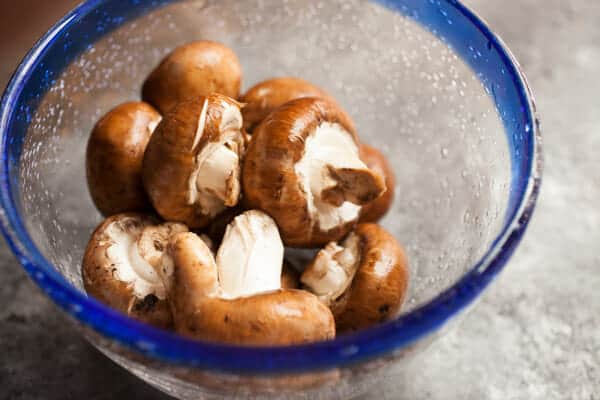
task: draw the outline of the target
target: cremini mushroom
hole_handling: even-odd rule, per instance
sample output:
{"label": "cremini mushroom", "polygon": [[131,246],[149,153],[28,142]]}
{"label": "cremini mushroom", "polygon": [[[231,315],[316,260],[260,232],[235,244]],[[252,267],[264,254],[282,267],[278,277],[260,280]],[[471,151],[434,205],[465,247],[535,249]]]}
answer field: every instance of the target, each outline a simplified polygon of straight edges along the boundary
{"label": "cremini mushroom", "polygon": [[284,260],[282,269],[281,280],[281,288],[286,289],[296,289],[300,288],[299,274],[291,265],[291,264]]}
{"label": "cremini mushroom", "polygon": [[407,290],[409,272],[406,257],[402,248],[392,235],[376,224],[362,223],[340,243],[330,242],[317,255],[301,276],[301,282],[331,308],[336,321],[336,326],[339,332],[353,331],[368,327],[396,316],[400,309]]}
{"label": "cremini mushroom", "polygon": [[316,247],[340,238],[351,230],[359,216],[361,206],[371,202],[385,191],[384,178],[368,168],[359,157],[359,144],[353,124],[337,106],[329,101],[317,98],[300,98],[287,103],[270,114],[255,130],[247,151],[243,171],[243,186],[246,204],[251,208],[263,210],[277,221],[284,244],[295,247]]}
{"label": "cremini mushroom", "polygon": [[161,265],[162,253],[166,249],[170,236],[176,233],[187,231],[185,225],[169,223],[160,225],[152,218],[138,213],[125,213],[112,216],[99,225],[93,234],[86,249],[82,265],[83,282],[87,293],[113,308],[141,321],[163,328],[172,327],[172,317],[162,276],[158,274],[156,267]]}
{"label": "cremini mushroom", "polygon": [[219,94],[212,94],[206,97],[201,97],[181,102],[166,115],[156,129],[147,147],[143,162],[143,180],[144,186],[156,211],[166,220],[184,223],[191,228],[203,228],[217,215],[226,209],[237,205],[240,195],[240,166],[245,147],[245,137],[241,130],[242,120],[239,103],[232,99]]}
{"label": "cremini mushroom", "polygon": [[246,93],[241,96],[240,101],[246,104],[242,111],[244,119],[244,127],[249,133],[271,112],[282,105],[292,100],[305,97],[321,97],[333,101],[333,99],[323,90],[309,82],[302,79],[290,77],[280,77],[261,82],[249,89]]}
{"label": "cremini mushroom", "polygon": [[128,211],[149,211],[151,207],[142,185],[142,162],[145,149],[153,131],[161,118],[160,114],[149,104],[142,102],[128,102],[115,107],[102,117],[95,125],[88,140],[86,155],[86,171],[89,190],[93,201],[101,213],[106,216]]}
{"label": "cremini mushroom", "polygon": [[216,92],[232,98],[238,98],[240,90],[242,71],[238,58],[232,50],[222,44],[210,41],[196,41],[178,47],[165,57],[155,69],[149,75],[143,85],[142,92],[142,99],[154,105],[163,115],[181,101],[202,96],[206,96]]}
{"label": "cremini mushroom", "polygon": [[305,291],[280,288],[281,267],[283,259],[283,247],[274,221],[264,213],[257,211],[248,211],[234,219],[227,231],[215,258],[203,241],[193,233],[181,233],[172,237],[161,269],[169,295],[176,330],[180,333],[198,339],[244,345],[291,345],[333,338],[335,334],[334,320],[329,309],[314,295]]}
{"label": "cremini mushroom", "polygon": [[363,206],[360,212],[359,222],[377,222],[387,213],[391,206],[394,199],[395,179],[394,173],[392,168],[385,156],[377,149],[368,145],[362,144],[360,148],[360,156],[362,160],[369,168],[383,176],[385,181],[386,189],[384,193],[373,201]]}

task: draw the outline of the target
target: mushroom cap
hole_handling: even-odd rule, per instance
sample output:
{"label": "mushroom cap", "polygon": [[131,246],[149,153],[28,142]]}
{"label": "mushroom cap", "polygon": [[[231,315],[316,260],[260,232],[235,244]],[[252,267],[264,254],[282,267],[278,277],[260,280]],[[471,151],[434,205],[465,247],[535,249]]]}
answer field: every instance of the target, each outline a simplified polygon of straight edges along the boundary
{"label": "mushroom cap", "polygon": [[192,98],[209,95],[216,92],[232,98],[238,98],[240,90],[242,71],[240,63],[235,53],[229,48],[222,44],[210,41],[196,41],[178,47],[165,57],[155,69],[149,75],[143,85],[142,92],[142,98],[153,105],[164,114],[174,107],[178,102]]}
{"label": "mushroom cap", "polygon": [[178,321],[178,331],[198,339],[232,344],[262,346],[291,345],[331,339],[335,337],[335,324],[330,311],[317,297],[310,293],[302,290],[286,289],[231,300],[218,298],[209,298],[199,303],[192,318],[187,319],[183,325]]}
{"label": "mushroom cap", "polygon": [[84,255],[82,266],[83,283],[87,293],[112,308],[140,321],[162,328],[170,328],[172,324],[172,314],[166,298],[161,299],[152,293],[142,296],[137,296],[132,285],[119,279],[116,265],[109,255],[109,248],[115,243],[107,231],[113,223],[121,224],[122,229],[132,232],[133,236],[139,236],[144,228],[154,225],[157,221],[153,218],[139,213],[124,213],[109,217],[96,228],[89,242]]}
{"label": "mushroom cap", "polygon": [[225,299],[221,297],[215,260],[210,250],[197,235],[189,232],[178,234],[172,237],[168,247],[168,254],[171,259],[173,272],[167,285],[176,329],[179,333],[198,339],[244,345],[289,345],[333,338],[335,334],[335,324],[331,312],[317,297],[306,291],[294,290],[276,290],[233,299]]}
{"label": "mushroom cap", "polygon": [[142,181],[142,163],[144,152],[156,125],[160,120],[161,116],[152,106],[144,102],[128,102],[117,106],[104,115],[95,125],[88,140],[86,155],[86,166],[87,180],[90,194],[96,206],[102,214],[106,216],[129,211],[151,211],[151,205],[143,188]]}
{"label": "mushroom cap", "polygon": [[244,119],[244,129],[250,132],[269,114],[274,110],[284,104],[292,100],[305,97],[317,97],[329,99],[330,101],[334,102],[333,98],[320,88],[305,80],[292,77],[280,77],[261,82],[249,89],[246,93],[241,96],[240,101],[247,104],[242,110]]}
{"label": "mushroom cap", "polygon": [[392,235],[377,224],[363,223],[356,226],[354,233],[359,237],[361,258],[350,287],[339,298],[334,300],[330,306],[335,318],[337,329],[341,332],[362,329],[390,319],[397,315],[404,300],[407,291],[409,275],[408,264],[404,250]]}
{"label": "mushroom cap", "polygon": [[[166,220],[183,223],[192,228],[203,228],[215,217],[204,211],[198,202],[190,203],[190,179],[197,165],[197,157],[207,145],[218,143],[222,138],[222,124],[225,118],[226,107],[234,107],[239,112],[240,104],[228,97],[214,93],[206,97],[201,97],[180,102],[166,115],[156,129],[148,145],[144,156],[142,173],[144,186],[155,209]],[[240,132],[237,138],[241,147],[245,146],[245,139]]]}
{"label": "mushroom cap", "polygon": [[307,202],[307,195],[302,188],[300,179],[295,170],[295,165],[303,158],[306,140],[323,121],[340,125],[351,137],[358,147],[359,142],[353,124],[344,112],[334,104],[326,100],[317,98],[300,98],[287,103],[268,115],[255,130],[247,150],[243,170],[243,184],[245,203],[248,207],[262,210],[277,221],[285,245],[296,247],[315,247],[340,238],[349,232],[356,222],[350,221],[327,230],[322,230],[319,225],[312,220]]}
{"label": "mushroom cap", "polygon": [[393,170],[386,157],[380,151],[373,147],[368,145],[362,144],[360,148],[360,156],[364,163],[371,169],[383,176],[385,180],[386,188],[385,192],[379,197],[366,205],[362,206],[359,219],[359,223],[364,222],[377,222],[388,212],[394,200],[395,178]]}

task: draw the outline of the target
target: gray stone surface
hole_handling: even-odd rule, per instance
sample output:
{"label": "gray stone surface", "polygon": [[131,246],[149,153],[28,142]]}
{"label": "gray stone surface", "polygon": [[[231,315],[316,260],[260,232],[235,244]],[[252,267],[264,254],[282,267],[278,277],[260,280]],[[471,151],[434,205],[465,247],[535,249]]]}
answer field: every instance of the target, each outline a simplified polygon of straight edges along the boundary
{"label": "gray stone surface", "polygon": [[[600,400],[600,268],[600,172],[596,163],[600,146],[600,80],[596,75],[600,69],[600,2],[585,0],[467,0],[468,4],[478,11],[504,39],[520,61],[536,94],[538,107],[543,123],[546,165],[542,194],[537,212],[524,242],[506,270],[463,323],[402,369],[391,371],[386,383],[366,397],[388,399],[569,399]],[[96,399],[129,398],[162,399],[167,398],[130,375],[102,356],[74,332],[60,312],[27,278],[2,242],[0,248],[0,272],[3,284],[0,291],[0,399]]]}

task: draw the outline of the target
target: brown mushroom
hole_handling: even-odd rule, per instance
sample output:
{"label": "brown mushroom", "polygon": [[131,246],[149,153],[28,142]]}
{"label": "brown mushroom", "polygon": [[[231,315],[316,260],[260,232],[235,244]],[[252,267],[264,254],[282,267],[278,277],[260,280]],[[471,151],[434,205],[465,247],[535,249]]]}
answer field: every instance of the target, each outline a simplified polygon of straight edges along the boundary
{"label": "brown mushroom", "polygon": [[[289,289],[279,289],[283,249],[274,221],[264,213],[257,211],[249,211],[237,217],[228,229],[215,261],[211,251],[199,237],[192,233],[181,233],[172,237],[162,269],[169,295],[176,330],[180,333],[198,339],[244,345],[291,345],[333,338],[335,334],[334,320],[329,309],[314,295],[305,291]],[[278,288],[270,291],[273,285]]]}
{"label": "brown mushroom", "polygon": [[299,289],[300,287],[299,274],[288,262],[284,260],[282,269],[281,280],[281,288],[286,289]]}
{"label": "brown mushroom", "polygon": [[407,291],[409,273],[406,256],[402,248],[392,235],[376,224],[362,223],[340,244],[332,242],[320,251],[301,276],[301,282],[331,308],[336,321],[336,326],[339,332],[353,331],[371,326],[395,317],[399,311]]}
{"label": "brown mushroom", "polygon": [[191,228],[203,228],[217,215],[226,209],[237,205],[240,195],[240,165],[245,146],[245,137],[241,131],[242,121],[239,102],[219,94],[211,95],[181,102],[165,116],[156,129],[147,147],[143,162],[143,180],[144,186],[156,211],[166,220],[184,223]]}
{"label": "brown mushroom", "polygon": [[362,160],[369,168],[383,176],[385,180],[386,189],[384,193],[376,199],[362,207],[360,213],[359,222],[377,222],[388,212],[394,200],[395,178],[393,170],[385,156],[378,150],[374,147],[363,144],[360,147],[360,156]]}
{"label": "brown mushroom", "polygon": [[153,218],[138,213],[124,213],[109,217],[96,228],[88,244],[82,264],[83,283],[87,293],[113,308],[141,321],[163,328],[169,328],[172,324],[172,317],[162,278],[155,270],[172,233],[187,231],[186,227],[179,224],[167,224],[159,226]]}
{"label": "brown mushroom", "polygon": [[246,131],[250,132],[269,114],[275,109],[288,102],[295,99],[307,97],[316,97],[325,98],[334,101],[326,92],[309,82],[298,78],[288,77],[281,77],[264,81],[254,86],[241,96],[240,101],[247,104],[242,111],[244,119],[244,127]]}
{"label": "brown mushroom", "polygon": [[142,185],[142,162],[145,149],[153,131],[161,118],[160,114],[149,104],[142,102],[127,102],[112,109],[99,120],[94,127],[88,141],[86,155],[86,169],[88,185],[91,196],[96,206],[102,214],[106,216],[129,211],[148,211],[152,209]]}
{"label": "brown mushroom", "polygon": [[240,89],[242,72],[239,61],[235,53],[227,47],[219,43],[208,41],[196,41],[178,47],[163,59],[159,65],[152,71],[144,83],[142,90],[142,98],[153,105],[164,114],[181,101],[202,96],[206,96],[216,92],[232,98],[238,98]]}
{"label": "brown mushroom", "polygon": [[243,186],[246,204],[251,208],[263,210],[277,221],[284,244],[295,247],[315,247],[340,238],[350,231],[358,218],[361,206],[373,201],[385,190],[384,178],[369,169],[359,158],[358,141],[352,122],[337,106],[327,100],[315,98],[300,98],[287,103],[270,114],[255,130],[247,151],[243,171]]}

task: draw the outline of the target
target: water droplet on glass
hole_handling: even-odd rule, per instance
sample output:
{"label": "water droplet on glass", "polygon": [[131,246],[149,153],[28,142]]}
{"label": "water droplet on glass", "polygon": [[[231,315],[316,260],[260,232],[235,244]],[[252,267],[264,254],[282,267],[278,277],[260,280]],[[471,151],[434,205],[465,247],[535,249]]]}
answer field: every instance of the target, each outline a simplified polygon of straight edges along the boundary
{"label": "water droplet on glass", "polygon": [[471,213],[468,211],[466,211],[463,217],[463,222],[468,223],[470,221],[471,217]]}

